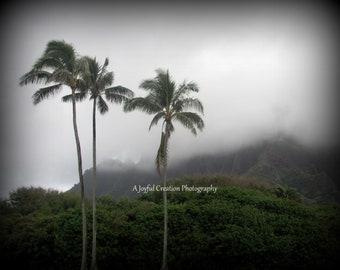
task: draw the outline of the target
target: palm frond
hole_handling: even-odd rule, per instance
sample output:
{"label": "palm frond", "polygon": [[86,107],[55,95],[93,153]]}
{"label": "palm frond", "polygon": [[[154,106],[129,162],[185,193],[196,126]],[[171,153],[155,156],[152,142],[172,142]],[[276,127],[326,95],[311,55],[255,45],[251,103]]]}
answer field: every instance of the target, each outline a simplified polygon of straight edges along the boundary
{"label": "palm frond", "polygon": [[133,91],[130,90],[130,89],[120,86],[115,86],[117,87],[113,87],[105,89],[105,95],[106,99],[112,102],[119,104],[123,102],[127,102],[131,96],[132,97],[134,96]]}
{"label": "palm frond", "polygon": [[113,81],[113,72],[107,72],[106,68],[109,62],[108,58],[106,58],[104,63],[102,66],[97,62],[96,58],[87,57],[83,57],[81,61],[87,63],[87,67],[83,70],[86,71],[82,73],[85,80],[88,81],[89,85],[91,85],[91,88],[102,91],[102,89],[105,89],[106,87],[111,85]]}
{"label": "palm frond", "polygon": [[[87,98],[87,93],[85,92],[77,92],[79,93],[75,93],[75,100],[78,101],[82,101]],[[68,94],[70,95],[66,95],[62,97],[62,101],[65,102],[71,102],[72,100],[72,94]]]}
{"label": "palm frond", "polygon": [[79,91],[84,92],[88,91],[88,86],[86,81],[81,77],[79,77],[76,81],[76,89]]}
{"label": "palm frond", "polygon": [[199,112],[203,114],[204,114],[204,108],[200,100],[196,98],[186,98],[182,100],[181,101],[182,110],[189,109],[194,109]]}
{"label": "palm frond", "polygon": [[161,68],[157,68],[155,71],[158,77],[158,75],[163,75],[167,73],[168,71]]}
{"label": "palm frond", "polygon": [[166,71],[166,72],[158,74],[157,79],[159,87],[159,91],[156,93],[159,95],[160,99],[161,100],[164,107],[169,107],[172,102],[173,102],[173,99],[176,87],[176,84],[171,78],[168,71]]}
{"label": "palm frond", "polygon": [[25,74],[20,78],[19,83],[20,86],[26,85],[32,83],[41,83],[39,82],[46,83],[51,75],[51,73],[50,72],[41,70],[36,70],[34,69],[29,72]]}
{"label": "palm frond", "polygon": [[108,72],[104,74],[101,74],[100,76],[100,80],[98,82],[98,88],[100,89],[104,89],[112,84],[113,82],[114,77],[113,72]]}
{"label": "palm frond", "polygon": [[124,106],[123,108],[125,112],[129,112],[138,109],[149,114],[158,113],[158,112],[163,110],[163,108],[156,103],[155,102],[150,96],[146,97],[147,98],[141,97],[133,98],[125,102]]}
{"label": "palm frond", "polygon": [[85,75],[89,73],[89,61],[90,57],[86,56],[82,56],[82,57],[76,59],[76,70],[78,70],[80,75],[85,77]]}
{"label": "palm frond", "polygon": [[103,66],[103,68],[106,68],[109,64],[109,60],[106,56]]}
{"label": "palm frond", "polygon": [[174,100],[180,99],[185,97],[189,92],[199,92],[199,88],[197,84],[193,82],[188,83],[183,82],[178,88],[175,93],[174,96]]}
{"label": "palm frond", "polygon": [[112,80],[110,84],[108,85],[111,85],[113,81],[113,72],[109,72],[107,71],[107,67],[109,64],[109,59],[106,57],[103,65],[101,66],[100,67],[100,71],[99,73],[100,77],[100,81],[105,81],[104,76],[109,75],[107,74],[111,74],[112,78]]}
{"label": "palm frond", "polygon": [[131,90],[125,87],[121,86],[117,86],[109,88],[106,89],[106,93],[111,94],[116,94],[123,95],[129,98],[132,98],[134,96],[134,92]]}
{"label": "palm frond", "polygon": [[61,90],[62,86],[62,84],[57,84],[55,85],[50,86],[42,88],[41,88],[34,93],[33,96],[32,95],[34,105],[38,104],[39,103],[44,99],[48,98],[50,96],[55,94]]}
{"label": "palm frond", "polygon": [[87,91],[91,91],[93,95],[97,96],[98,89],[97,84],[99,74],[100,70],[100,66],[96,60],[96,58],[92,58],[88,56],[82,56],[78,61],[79,71],[79,75],[78,79],[82,79],[82,89],[84,85],[85,87],[86,85]]}
{"label": "palm frond", "polygon": [[140,84],[140,88],[149,91],[150,95],[155,99],[155,101],[163,107],[169,107],[172,100],[176,85],[174,81],[170,78],[169,73],[168,71],[165,71],[161,69],[157,69],[156,71],[157,75],[154,79],[149,79],[145,80]]}
{"label": "palm frond", "polygon": [[99,64],[96,60],[96,58],[92,58],[88,57],[88,73],[84,74],[86,78],[86,79],[92,86],[96,84],[99,80],[99,79],[101,68]]}
{"label": "palm frond", "polygon": [[62,40],[53,40],[48,43],[43,56],[45,58],[58,59],[62,64],[63,68],[68,70],[71,71],[75,71],[76,69],[76,55],[74,47],[70,44],[69,44]]}
{"label": "palm frond", "polygon": [[58,69],[53,72],[49,78],[48,82],[50,83],[51,82],[61,83],[66,85],[70,85],[72,80],[73,80],[73,74],[68,71],[69,70],[63,69]]}
{"label": "palm frond", "polygon": [[189,112],[178,112],[173,115],[173,119],[179,122],[185,127],[189,129],[196,137],[197,134],[197,130],[195,129],[202,131],[204,127],[204,123],[202,119],[197,113]]}
{"label": "palm frond", "polygon": [[103,96],[98,96],[97,99],[98,97],[97,103],[97,107],[101,114],[105,114],[109,109],[108,105],[107,104],[103,98],[101,97]]}
{"label": "palm frond", "polygon": [[148,91],[153,91],[151,92],[157,91],[158,85],[157,87],[157,82],[153,79],[148,79],[143,81],[142,81],[139,86],[139,88],[141,88]]}
{"label": "palm frond", "polygon": [[165,118],[165,114],[162,110],[161,112],[158,112],[153,118],[150,124],[149,129],[149,130],[153,127],[151,126],[157,125],[158,121],[162,118]]}
{"label": "palm frond", "polygon": [[44,55],[38,59],[35,63],[33,67],[40,70],[51,68],[52,69],[58,69],[63,68],[64,64],[61,60],[62,59],[58,58],[51,57],[47,55]]}

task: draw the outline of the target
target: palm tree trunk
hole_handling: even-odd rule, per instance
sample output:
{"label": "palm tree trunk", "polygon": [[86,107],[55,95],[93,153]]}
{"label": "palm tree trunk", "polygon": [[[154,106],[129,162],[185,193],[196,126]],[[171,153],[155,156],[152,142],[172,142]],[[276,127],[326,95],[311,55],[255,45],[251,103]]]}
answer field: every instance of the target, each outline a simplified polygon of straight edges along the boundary
{"label": "palm tree trunk", "polygon": [[[161,270],[165,270],[168,269],[167,264],[167,247],[168,229],[168,214],[167,197],[167,193],[164,189],[163,192],[163,198],[164,216],[164,225],[163,244],[163,254],[162,265]],[[166,178],[167,180],[166,172],[166,168],[163,169],[165,169],[163,179],[163,186],[166,187]]]}
{"label": "palm tree trunk", "polygon": [[[165,191],[167,178],[167,156],[165,159],[163,175],[163,188],[164,186],[163,193],[163,198],[164,218],[164,222],[163,243],[163,254],[161,270],[166,270],[168,269],[167,260],[167,250],[168,230],[168,213],[167,196],[167,192]],[[165,156],[167,153],[166,151],[168,142],[168,138],[167,123],[165,129],[164,146],[164,150]]]}
{"label": "palm tree trunk", "polygon": [[94,98],[93,107],[93,186],[92,188],[93,192],[92,196],[93,210],[93,218],[92,231],[93,235],[92,240],[92,253],[91,270],[95,270],[97,269],[96,258],[96,237],[97,231],[96,210],[96,186],[97,176],[96,171],[97,173],[96,162],[96,98]]}
{"label": "palm tree trunk", "polygon": [[72,98],[73,120],[73,125],[76,144],[77,151],[78,165],[78,170],[80,186],[81,191],[82,211],[82,255],[81,270],[86,270],[87,268],[87,231],[86,212],[85,203],[84,182],[83,177],[82,160],[81,149],[78,131],[77,125],[76,110],[75,89],[72,88]]}

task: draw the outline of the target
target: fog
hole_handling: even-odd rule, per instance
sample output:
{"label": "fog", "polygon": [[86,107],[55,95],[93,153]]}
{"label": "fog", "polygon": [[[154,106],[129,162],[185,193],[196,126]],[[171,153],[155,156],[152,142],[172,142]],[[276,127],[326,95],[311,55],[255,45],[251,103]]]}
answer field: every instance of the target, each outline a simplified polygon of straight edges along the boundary
{"label": "fog", "polygon": [[[137,3],[121,4],[97,1],[93,4],[60,1],[55,3],[29,1],[5,5],[1,22],[2,49],[1,110],[2,119],[1,197],[21,186],[38,186],[65,191],[78,182],[76,152],[72,123],[71,104],[60,102],[63,95],[71,92],[65,87],[61,93],[35,106],[32,102],[32,95],[41,85],[19,86],[19,78],[26,73],[41,55],[49,41],[55,39],[71,43],[79,54],[96,57],[102,64],[106,56],[111,61],[108,70],[115,73],[114,85],[122,85],[134,91],[136,96],[144,96],[146,92],[138,88],[141,81],[154,77],[156,68],[168,69],[176,83],[195,81],[201,90],[196,96],[202,101],[205,111],[204,117],[205,129],[195,137],[189,132],[175,123],[175,132],[170,139],[170,161],[202,153],[232,150],[245,145],[280,134],[292,136],[302,143],[312,147],[330,147],[339,141],[337,76],[338,68],[338,41],[337,22],[331,6],[307,2],[303,4],[270,4],[248,5],[203,3],[177,4]],[[151,169],[160,138],[160,125],[148,130],[152,116],[137,111],[124,114],[121,105],[110,104],[109,113],[97,116],[97,162],[110,158],[147,163]],[[83,170],[92,168],[92,102],[77,103],[78,125],[83,157]]]}

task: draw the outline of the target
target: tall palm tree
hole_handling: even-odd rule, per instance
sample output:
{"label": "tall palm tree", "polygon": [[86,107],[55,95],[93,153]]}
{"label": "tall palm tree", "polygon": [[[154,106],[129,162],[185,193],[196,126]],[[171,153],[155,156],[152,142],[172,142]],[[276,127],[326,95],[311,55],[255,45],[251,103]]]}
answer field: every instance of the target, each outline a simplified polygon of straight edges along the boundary
{"label": "tall palm tree", "polygon": [[[149,114],[155,114],[149,126],[149,130],[161,120],[163,121],[161,135],[160,144],[157,153],[155,162],[157,171],[163,178],[163,187],[166,187],[168,158],[168,144],[170,136],[174,129],[173,121],[177,121],[192,132],[196,137],[198,128],[201,132],[204,127],[204,122],[198,113],[187,111],[189,109],[193,109],[203,114],[203,104],[196,98],[190,97],[190,92],[198,92],[200,88],[194,83],[184,83],[178,86],[176,84],[169,75],[168,71],[156,69],[157,76],[152,79],[144,80],[139,86],[150,93],[145,97],[136,97],[125,103],[124,108],[126,112],[132,111],[138,109]],[[164,222],[163,243],[163,253],[161,269],[167,269],[167,249],[168,227],[168,217],[167,194],[164,188],[163,191]]]}
{"label": "tall palm tree", "polygon": [[[109,108],[103,97],[103,94],[108,101],[119,104],[128,100],[133,97],[134,93],[130,89],[120,86],[108,87],[112,85],[114,78],[113,72],[108,72],[106,67],[110,64],[108,58],[106,58],[104,64],[100,65],[97,61],[96,58],[84,57],[84,59],[87,63],[86,68],[82,74],[82,78],[83,78],[93,103],[93,113],[92,117],[93,123],[93,181],[92,196],[93,212],[92,235],[93,233],[92,242],[92,253],[91,270],[96,270],[97,268],[96,256],[97,250],[96,244],[97,232],[96,207],[96,186],[97,178],[96,145],[96,107],[102,115],[108,112]],[[63,97],[63,101],[68,101],[72,98],[69,94],[68,96]],[[86,96],[87,92],[82,92],[78,94],[82,98]]]}
{"label": "tall palm tree", "polygon": [[41,88],[34,93],[32,98],[35,105],[39,103],[43,100],[53,95],[61,90],[63,86],[68,86],[71,90],[72,109],[74,134],[76,143],[78,164],[78,171],[81,190],[82,210],[82,254],[81,269],[87,269],[87,228],[85,208],[85,202],[84,187],[82,163],[82,159],[80,141],[78,133],[76,111],[76,99],[82,98],[75,92],[84,89],[84,83],[80,76],[81,72],[85,66],[84,61],[77,57],[75,50],[72,45],[60,40],[51,40],[47,45],[43,54],[35,63],[30,71],[23,75],[20,79],[20,84],[21,86],[33,83],[43,83],[48,86]]}

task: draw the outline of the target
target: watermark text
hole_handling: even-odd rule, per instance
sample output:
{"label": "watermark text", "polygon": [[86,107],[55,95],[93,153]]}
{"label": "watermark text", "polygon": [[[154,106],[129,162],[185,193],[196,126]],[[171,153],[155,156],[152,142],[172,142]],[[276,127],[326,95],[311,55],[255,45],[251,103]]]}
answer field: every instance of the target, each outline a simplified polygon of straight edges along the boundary
{"label": "watermark text", "polygon": [[208,193],[210,192],[215,193],[217,192],[217,188],[212,185],[208,186],[198,186],[185,184],[180,186],[174,186],[172,185],[166,186],[151,184],[149,184],[145,186],[139,185],[134,185],[131,190],[137,193],[145,193],[158,191],[175,192],[185,192]]}

